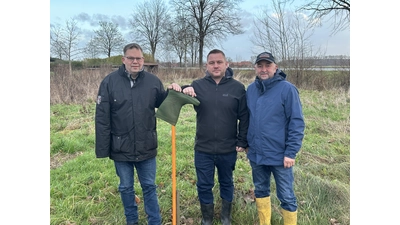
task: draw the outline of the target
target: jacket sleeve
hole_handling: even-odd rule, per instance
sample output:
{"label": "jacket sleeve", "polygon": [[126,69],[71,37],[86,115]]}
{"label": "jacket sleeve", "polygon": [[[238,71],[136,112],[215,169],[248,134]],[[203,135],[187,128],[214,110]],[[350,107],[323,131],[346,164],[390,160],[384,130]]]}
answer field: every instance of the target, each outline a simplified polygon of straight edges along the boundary
{"label": "jacket sleeve", "polygon": [[302,111],[302,107],[298,91],[296,87],[292,86],[289,90],[286,101],[285,106],[285,114],[288,121],[288,125],[286,145],[284,156],[294,159],[299,151],[302,145],[302,141],[304,136],[305,125],[304,118]]}
{"label": "jacket sleeve", "polygon": [[157,89],[158,91],[157,93],[155,107],[158,108],[159,108],[162,103],[166,98],[168,94],[168,88],[166,91],[161,81],[159,81],[159,84]]}
{"label": "jacket sleeve", "polygon": [[249,123],[249,114],[247,106],[246,93],[244,86],[243,87],[243,92],[239,101],[238,118],[239,122],[238,127],[238,137],[237,146],[245,148],[248,147],[247,138],[247,134]]}
{"label": "jacket sleeve", "polygon": [[184,89],[188,87],[191,87],[191,85],[183,85],[182,87],[181,85],[181,89],[182,91],[180,92],[183,92],[183,88]]}
{"label": "jacket sleeve", "polygon": [[97,158],[104,158],[110,156],[111,146],[111,132],[110,109],[110,105],[108,89],[108,83],[103,80],[99,88],[96,104],[95,119],[95,153]]}

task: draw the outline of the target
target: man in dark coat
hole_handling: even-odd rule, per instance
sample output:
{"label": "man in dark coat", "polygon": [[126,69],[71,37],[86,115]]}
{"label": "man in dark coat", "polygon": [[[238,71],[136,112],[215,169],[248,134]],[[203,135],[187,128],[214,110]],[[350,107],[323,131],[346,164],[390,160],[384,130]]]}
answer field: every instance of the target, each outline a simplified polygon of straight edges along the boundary
{"label": "man in dark coat", "polygon": [[194,106],[196,113],[196,131],[194,151],[194,155],[197,180],[197,190],[201,208],[203,225],[211,225],[213,221],[214,207],[214,200],[213,193],[215,169],[217,169],[222,205],[221,214],[221,221],[223,225],[231,225],[231,209],[234,192],[233,173],[237,158],[237,151],[243,151],[247,146],[247,131],[249,123],[249,116],[246,103],[246,93],[245,86],[240,82],[233,78],[233,71],[230,69],[224,53],[220,50],[214,49],[207,54],[206,72],[206,76],[200,79],[193,81],[191,85],[182,87],[184,93],[196,97],[200,102],[199,106]]}
{"label": "man in dark coat", "polygon": [[[155,108],[159,107],[169,92],[164,90],[163,84],[157,76],[143,70],[144,60],[142,48],[137,44],[133,43],[125,46],[123,50],[122,64],[117,71],[112,72],[104,78],[100,85],[97,100],[95,118],[95,126],[96,140],[95,151],[97,159],[108,157],[114,161],[117,175],[120,179],[119,190],[124,208],[127,225],[138,224],[138,211],[135,199],[134,178],[134,168],[136,168],[137,175],[143,192],[144,202],[144,208],[147,215],[148,224],[161,225],[161,219],[155,182],[156,174],[156,159],[158,143],[157,138]],[[180,85],[170,85],[167,89],[181,90]]]}

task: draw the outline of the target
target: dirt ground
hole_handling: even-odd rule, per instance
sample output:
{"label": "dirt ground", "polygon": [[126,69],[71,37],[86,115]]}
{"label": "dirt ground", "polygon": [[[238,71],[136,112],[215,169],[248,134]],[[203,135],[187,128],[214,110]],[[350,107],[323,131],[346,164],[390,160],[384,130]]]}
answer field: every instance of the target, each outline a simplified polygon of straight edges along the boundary
{"label": "dirt ground", "polygon": [[50,169],[54,169],[59,167],[63,165],[66,161],[73,159],[78,156],[82,154],[82,152],[78,152],[73,154],[62,153],[58,153],[50,157]]}

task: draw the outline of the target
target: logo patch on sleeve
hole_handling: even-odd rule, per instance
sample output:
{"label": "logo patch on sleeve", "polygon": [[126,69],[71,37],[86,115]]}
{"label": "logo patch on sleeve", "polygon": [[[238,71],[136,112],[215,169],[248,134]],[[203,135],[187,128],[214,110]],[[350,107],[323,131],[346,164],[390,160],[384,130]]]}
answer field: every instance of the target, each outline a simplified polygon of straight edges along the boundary
{"label": "logo patch on sleeve", "polygon": [[97,98],[97,104],[100,104],[101,102],[101,98],[100,94]]}

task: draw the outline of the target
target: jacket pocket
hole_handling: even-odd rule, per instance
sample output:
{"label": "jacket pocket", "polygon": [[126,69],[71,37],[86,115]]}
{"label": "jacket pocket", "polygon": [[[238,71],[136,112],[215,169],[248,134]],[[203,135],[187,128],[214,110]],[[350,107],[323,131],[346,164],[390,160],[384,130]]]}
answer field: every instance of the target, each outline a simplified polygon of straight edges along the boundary
{"label": "jacket pocket", "polygon": [[121,91],[115,91],[113,92],[112,93],[112,100],[111,104],[113,108],[114,109],[118,109],[124,105],[126,103],[127,99],[125,97],[123,92]]}
{"label": "jacket pocket", "polygon": [[145,146],[142,146],[146,149],[154,149],[158,147],[157,134],[155,131],[149,131],[148,133],[147,131],[147,136],[145,142]]}
{"label": "jacket pocket", "polygon": [[131,141],[128,134],[124,134],[126,135],[112,135],[112,151],[117,152],[129,152],[130,143]]}

